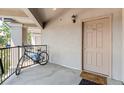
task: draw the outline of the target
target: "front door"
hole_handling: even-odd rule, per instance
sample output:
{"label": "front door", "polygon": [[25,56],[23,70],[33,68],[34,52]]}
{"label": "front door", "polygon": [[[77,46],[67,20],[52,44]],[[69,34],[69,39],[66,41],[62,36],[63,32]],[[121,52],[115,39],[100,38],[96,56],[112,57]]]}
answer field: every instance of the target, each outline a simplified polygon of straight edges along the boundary
{"label": "front door", "polygon": [[111,25],[110,18],[108,17],[104,18],[103,18],[95,20],[84,22],[84,26],[83,47],[83,69],[86,70],[102,74],[107,75],[109,76],[111,72]]}
{"label": "front door", "polygon": [[41,35],[35,35],[35,45],[41,45]]}
{"label": "front door", "polygon": [[32,35],[32,44],[35,45],[41,45],[41,34],[40,33],[38,34],[36,33]]}

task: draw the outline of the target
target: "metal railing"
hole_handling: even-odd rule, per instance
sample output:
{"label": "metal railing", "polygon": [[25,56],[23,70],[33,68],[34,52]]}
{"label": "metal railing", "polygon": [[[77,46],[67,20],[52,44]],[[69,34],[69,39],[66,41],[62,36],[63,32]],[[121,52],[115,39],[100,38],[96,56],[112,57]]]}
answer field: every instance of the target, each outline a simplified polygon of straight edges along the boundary
{"label": "metal railing", "polygon": [[[24,52],[24,46],[15,46],[17,47],[4,48],[0,48],[0,84],[1,84],[6,80],[12,75],[15,73],[16,67],[19,60],[23,54]],[[26,48],[29,49],[29,50],[34,52],[38,50],[39,49],[40,49],[47,52],[47,45],[26,45]],[[35,64],[31,59],[26,59],[22,67],[23,68],[28,67]]]}

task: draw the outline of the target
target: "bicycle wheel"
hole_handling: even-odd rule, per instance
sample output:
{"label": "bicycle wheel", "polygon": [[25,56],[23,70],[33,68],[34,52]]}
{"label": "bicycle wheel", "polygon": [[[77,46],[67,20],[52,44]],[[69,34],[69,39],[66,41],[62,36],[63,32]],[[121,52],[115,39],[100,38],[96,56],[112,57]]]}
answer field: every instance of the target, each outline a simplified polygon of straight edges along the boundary
{"label": "bicycle wheel", "polygon": [[40,58],[39,63],[40,65],[44,65],[48,63],[49,59],[49,56],[47,52],[43,52],[40,54]]}
{"label": "bicycle wheel", "polygon": [[21,69],[22,68],[18,67],[17,66],[15,74],[18,75],[20,74],[21,70]]}
{"label": "bicycle wheel", "polygon": [[21,62],[21,61],[23,57],[24,56],[22,56],[19,61],[16,68],[15,74],[18,75],[20,74],[21,70],[21,69],[23,62]]}

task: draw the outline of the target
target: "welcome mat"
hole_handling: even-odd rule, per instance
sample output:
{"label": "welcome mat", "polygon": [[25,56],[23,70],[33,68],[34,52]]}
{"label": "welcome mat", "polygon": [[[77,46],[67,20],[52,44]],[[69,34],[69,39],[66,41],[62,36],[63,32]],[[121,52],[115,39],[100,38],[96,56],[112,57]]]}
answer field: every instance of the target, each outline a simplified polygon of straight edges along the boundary
{"label": "welcome mat", "polygon": [[96,83],[85,79],[82,79],[80,83],[78,84],[81,85],[100,85]]}

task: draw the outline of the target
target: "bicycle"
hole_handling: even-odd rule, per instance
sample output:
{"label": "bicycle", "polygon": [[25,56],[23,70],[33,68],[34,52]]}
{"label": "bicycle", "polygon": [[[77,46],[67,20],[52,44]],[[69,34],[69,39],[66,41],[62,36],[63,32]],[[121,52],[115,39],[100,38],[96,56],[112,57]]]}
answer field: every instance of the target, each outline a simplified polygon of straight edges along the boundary
{"label": "bicycle", "polygon": [[[49,56],[47,52],[45,51],[41,51],[41,49],[37,49],[39,50],[37,52],[33,52],[29,50],[26,49],[26,47],[28,47],[27,48],[31,46],[24,46],[23,45],[24,49],[24,53],[21,58],[20,58],[16,68],[15,74],[18,75],[20,74],[23,63],[25,59],[31,59],[33,62],[38,63],[41,65],[46,65],[47,64],[49,60]],[[21,64],[21,61],[24,57],[24,59]]]}

